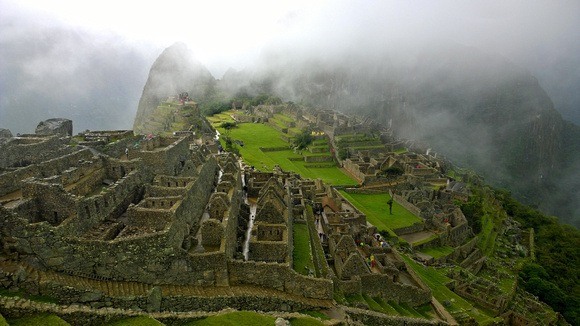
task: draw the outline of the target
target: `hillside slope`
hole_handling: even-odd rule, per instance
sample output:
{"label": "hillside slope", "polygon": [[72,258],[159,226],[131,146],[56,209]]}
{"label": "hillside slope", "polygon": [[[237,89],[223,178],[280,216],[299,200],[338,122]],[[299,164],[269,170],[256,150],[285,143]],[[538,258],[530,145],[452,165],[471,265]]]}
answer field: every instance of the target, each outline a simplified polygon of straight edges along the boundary
{"label": "hillside slope", "polygon": [[449,45],[431,49],[425,48],[406,57],[387,51],[369,54],[349,53],[335,58],[293,55],[290,51],[282,51],[264,56],[263,63],[251,71],[227,73],[221,82],[231,93],[234,83],[251,93],[276,92],[285,99],[313,106],[333,109],[370,118],[391,128],[399,137],[415,140],[446,156],[455,163],[475,169],[494,185],[509,189],[521,200],[576,226],[580,226],[580,212],[578,208],[580,179],[578,168],[580,164],[580,126],[564,121],[535,77],[515,64],[499,56],[483,53],[477,49],[456,45]]}
{"label": "hillside slope", "polygon": [[580,194],[577,190],[580,186],[580,127],[563,120],[551,101],[534,76],[503,58],[461,45],[441,45],[405,53],[401,50],[378,51],[373,53],[358,53],[354,50],[340,55],[295,53],[287,49],[279,49],[265,53],[260,62],[253,68],[240,71],[229,70],[218,83],[206,69],[190,57],[184,45],[176,44],[163,52],[153,66],[141,98],[134,128],[139,134],[144,120],[165,97],[187,90],[195,97],[215,91],[214,85],[231,97],[241,94],[275,93],[284,99],[316,107],[329,108],[369,118],[390,128],[399,137],[415,140],[447,157],[457,164],[475,169],[495,186],[509,189],[521,200],[559,218],[564,222],[580,227]]}

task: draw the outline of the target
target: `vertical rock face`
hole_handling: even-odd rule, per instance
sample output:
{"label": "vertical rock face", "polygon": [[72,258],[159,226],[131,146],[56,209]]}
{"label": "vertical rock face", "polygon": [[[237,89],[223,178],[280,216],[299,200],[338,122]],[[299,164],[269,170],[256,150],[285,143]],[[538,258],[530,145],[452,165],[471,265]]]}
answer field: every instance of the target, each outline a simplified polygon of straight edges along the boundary
{"label": "vertical rock face", "polygon": [[0,128],[0,139],[9,138],[13,137],[11,131],[8,129]]}
{"label": "vertical rock face", "polygon": [[72,120],[65,119],[61,118],[53,118],[40,122],[36,128],[35,133],[38,135],[55,135],[68,136],[72,136],[73,129]]}
{"label": "vertical rock face", "polygon": [[10,138],[14,137],[9,129],[0,128],[0,145],[1,145],[7,142]]}
{"label": "vertical rock face", "polygon": [[199,98],[209,87],[213,87],[215,80],[209,71],[194,58],[192,53],[184,43],[177,43],[164,50],[151,67],[149,75],[139,102],[138,108],[133,128],[136,133],[146,133],[149,131],[143,129],[144,122],[151,117],[158,105],[169,97],[184,92],[188,92],[191,98]]}

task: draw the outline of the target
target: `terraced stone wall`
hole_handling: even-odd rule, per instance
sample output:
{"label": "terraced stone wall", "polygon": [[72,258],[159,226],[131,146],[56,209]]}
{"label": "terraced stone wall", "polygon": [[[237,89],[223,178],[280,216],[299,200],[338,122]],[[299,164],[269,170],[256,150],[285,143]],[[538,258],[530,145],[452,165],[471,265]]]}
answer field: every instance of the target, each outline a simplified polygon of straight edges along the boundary
{"label": "terraced stone wall", "polygon": [[380,297],[398,302],[408,303],[412,305],[420,305],[430,302],[431,298],[431,292],[417,287],[406,284],[393,282],[390,276],[386,274],[369,274],[360,276],[361,292],[372,297]]}
{"label": "terraced stone wall", "polygon": [[2,154],[0,157],[0,168],[3,168],[19,166],[26,166],[30,164],[34,164],[49,160],[62,155],[70,153],[71,149],[63,146],[69,143],[70,138],[61,138],[57,136],[51,136],[47,137],[30,137],[12,138],[11,140],[0,147]]}
{"label": "terraced stone wall", "polygon": [[243,284],[255,285],[263,287],[271,288],[289,293],[303,296],[308,298],[325,299],[332,299],[333,293],[333,283],[330,279],[315,278],[306,276],[299,274],[290,268],[289,264],[284,264],[246,261],[233,260],[228,262],[228,267],[230,280],[230,284],[234,285]]}
{"label": "terraced stone wall", "polygon": [[150,167],[156,174],[163,174],[172,176],[177,175],[191,155],[189,148],[190,141],[192,140],[192,136],[184,136],[186,137],[174,138],[165,138],[159,137],[152,140],[141,143],[142,149],[134,154],[143,160],[146,167]]}
{"label": "terraced stone wall", "polygon": [[[92,158],[92,154],[89,149],[84,149],[60,157],[48,160],[38,164],[31,165],[8,172],[0,175],[0,196],[5,195],[18,190],[22,187],[22,180],[32,177],[40,177],[42,178],[59,174],[70,167],[76,165],[81,160],[89,160]],[[4,152],[0,155],[4,157]]]}

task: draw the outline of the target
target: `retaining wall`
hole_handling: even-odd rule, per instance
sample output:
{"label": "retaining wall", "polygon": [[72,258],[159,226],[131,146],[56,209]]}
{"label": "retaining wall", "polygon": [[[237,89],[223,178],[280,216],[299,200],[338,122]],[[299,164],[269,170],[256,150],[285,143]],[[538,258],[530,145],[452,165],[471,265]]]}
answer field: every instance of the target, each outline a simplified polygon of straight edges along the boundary
{"label": "retaining wall", "polygon": [[325,299],[332,299],[333,295],[333,284],[331,280],[325,279],[313,278],[299,274],[290,268],[288,264],[257,262],[233,260],[228,262],[228,269],[230,273],[230,284],[234,285],[241,284],[257,285],[263,287],[271,288],[293,294],[300,295],[308,298]]}

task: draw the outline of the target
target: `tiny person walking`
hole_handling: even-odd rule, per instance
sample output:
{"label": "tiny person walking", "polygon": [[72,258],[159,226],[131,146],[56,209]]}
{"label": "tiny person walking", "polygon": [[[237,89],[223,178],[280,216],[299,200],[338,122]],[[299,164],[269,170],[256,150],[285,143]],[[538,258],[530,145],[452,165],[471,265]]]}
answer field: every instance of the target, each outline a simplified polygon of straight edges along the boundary
{"label": "tiny person walking", "polygon": [[129,158],[129,150],[127,147],[125,150],[125,154],[127,159]]}

